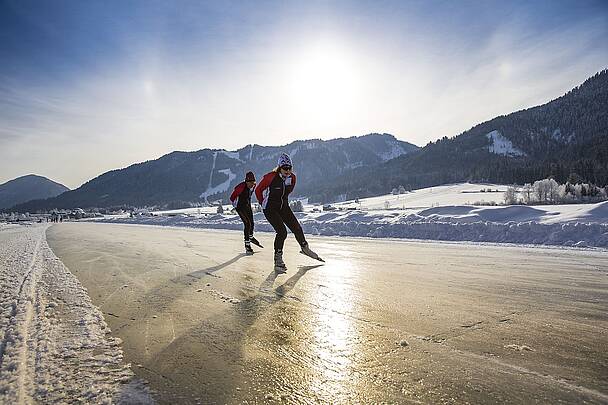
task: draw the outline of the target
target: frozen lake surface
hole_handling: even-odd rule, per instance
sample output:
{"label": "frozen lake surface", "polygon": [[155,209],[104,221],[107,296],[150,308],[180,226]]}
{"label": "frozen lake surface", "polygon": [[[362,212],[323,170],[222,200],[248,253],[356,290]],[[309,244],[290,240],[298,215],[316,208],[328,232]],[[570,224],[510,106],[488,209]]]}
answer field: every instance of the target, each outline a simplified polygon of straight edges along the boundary
{"label": "frozen lake surface", "polygon": [[608,254],[604,251],[476,245],[470,244],[321,237],[310,237],[311,246],[328,261],[323,265],[299,254],[292,236],[286,241],[287,274],[277,276],[272,269],[272,234],[259,233],[258,238],[267,248],[252,256],[241,255],[241,232],[89,223],[63,223],[49,228],[48,239],[52,250],[87,289],[93,304],[102,312],[114,336],[121,339],[124,357],[138,377],[147,381],[161,403],[222,403],[283,401],[295,403],[342,402],[535,402],[605,403],[608,399],[608,353]]}

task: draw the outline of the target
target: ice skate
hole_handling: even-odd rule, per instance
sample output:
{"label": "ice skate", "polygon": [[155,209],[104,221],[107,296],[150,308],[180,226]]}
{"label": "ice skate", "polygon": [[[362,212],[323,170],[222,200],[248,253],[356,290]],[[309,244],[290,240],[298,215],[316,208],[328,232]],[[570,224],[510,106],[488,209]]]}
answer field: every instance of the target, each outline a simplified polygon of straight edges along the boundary
{"label": "ice skate", "polygon": [[301,253],[316,260],[323,262],[325,262],[318,254],[311,250],[307,244],[302,246],[301,245],[301,249],[300,253]]}
{"label": "ice skate", "polygon": [[250,238],[250,242],[257,246],[261,248],[263,248],[263,247],[260,243],[255,237],[251,236]]}
{"label": "ice skate", "polygon": [[275,272],[280,273],[285,273],[287,269],[285,264],[282,258],[282,251],[276,251],[274,255],[274,264]]}

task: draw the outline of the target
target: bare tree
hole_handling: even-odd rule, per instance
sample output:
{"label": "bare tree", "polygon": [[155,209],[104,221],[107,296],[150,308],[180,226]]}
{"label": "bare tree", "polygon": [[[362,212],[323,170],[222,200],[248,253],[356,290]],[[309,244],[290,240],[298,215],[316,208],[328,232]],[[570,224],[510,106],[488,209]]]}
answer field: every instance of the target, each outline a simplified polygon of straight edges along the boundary
{"label": "bare tree", "polygon": [[504,194],[504,198],[505,204],[510,205],[512,205],[517,204],[518,200],[517,195],[517,191],[515,187],[509,186],[511,187],[508,187]]}
{"label": "bare tree", "polygon": [[559,184],[553,179],[545,179],[536,181],[533,185],[534,193],[538,199],[539,203],[553,203],[557,202],[559,193]]}
{"label": "bare tree", "polygon": [[523,187],[522,190],[522,194],[524,199],[524,203],[529,205],[532,201],[533,191],[533,187],[530,183],[526,183]]}
{"label": "bare tree", "polygon": [[551,178],[552,179],[547,179],[545,180],[547,192],[547,196],[548,200],[550,203],[554,203],[559,202],[559,185],[555,180]]}

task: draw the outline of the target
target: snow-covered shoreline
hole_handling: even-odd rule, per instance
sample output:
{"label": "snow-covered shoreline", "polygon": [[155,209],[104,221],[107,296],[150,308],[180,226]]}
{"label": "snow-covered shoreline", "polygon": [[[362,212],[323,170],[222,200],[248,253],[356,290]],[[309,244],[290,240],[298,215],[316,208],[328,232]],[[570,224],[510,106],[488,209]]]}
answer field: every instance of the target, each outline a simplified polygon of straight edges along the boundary
{"label": "snow-covered shoreline", "polygon": [[[539,207],[517,206],[490,207],[458,206],[435,207],[422,210],[350,211],[337,211],[317,213],[296,213],[305,232],[313,235],[411,239],[424,240],[502,243],[532,245],[608,248],[608,201],[583,207],[566,206],[561,212],[559,206],[545,206]],[[97,222],[169,226],[196,228],[241,230],[243,225],[237,215],[214,214],[180,214],[172,216],[138,216],[131,218],[123,216],[99,218]],[[272,228],[261,213],[255,213],[255,230],[273,232]]]}
{"label": "snow-covered shoreline", "polygon": [[[314,235],[406,239],[440,241],[576,247],[608,248],[608,201],[593,204],[531,205],[503,205],[505,185],[492,184],[457,183],[398,193],[341,202],[325,208],[305,203],[303,207],[304,211],[296,214],[306,233]],[[215,214],[216,207],[201,207],[169,211],[153,212],[154,216],[138,215],[131,218],[127,215],[108,216],[96,220],[102,222],[197,228],[242,230],[242,223],[236,214]],[[262,213],[255,213],[255,230],[274,232]],[[225,206],[224,212],[230,210],[231,206]]]}
{"label": "snow-covered shoreline", "polygon": [[94,403],[147,402],[151,401],[148,393],[142,383],[135,379],[129,365],[124,363],[119,340],[112,337],[100,311],[92,303],[87,291],[55,255],[47,244],[46,233],[48,224],[24,226],[1,226],[0,232],[0,403],[64,403],[81,402]]}

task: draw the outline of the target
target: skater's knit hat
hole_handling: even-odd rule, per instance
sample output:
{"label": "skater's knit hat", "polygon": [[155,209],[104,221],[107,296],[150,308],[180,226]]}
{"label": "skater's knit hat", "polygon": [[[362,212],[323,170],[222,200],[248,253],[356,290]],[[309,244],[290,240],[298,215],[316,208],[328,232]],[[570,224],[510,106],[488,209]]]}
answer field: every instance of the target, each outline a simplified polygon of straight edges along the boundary
{"label": "skater's knit hat", "polygon": [[255,182],[255,176],[253,172],[249,171],[250,172],[247,172],[245,176],[245,180],[246,182],[253,181]]}
{"label": "skater's knit hat", "polygon": [[289,155],[285,153],[281,153],[281,154],[278,159],[278,165],[279,167],[284,166],[292,166],[292,162],[290,157]]}

